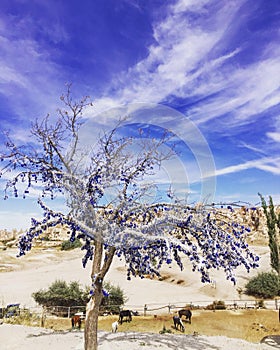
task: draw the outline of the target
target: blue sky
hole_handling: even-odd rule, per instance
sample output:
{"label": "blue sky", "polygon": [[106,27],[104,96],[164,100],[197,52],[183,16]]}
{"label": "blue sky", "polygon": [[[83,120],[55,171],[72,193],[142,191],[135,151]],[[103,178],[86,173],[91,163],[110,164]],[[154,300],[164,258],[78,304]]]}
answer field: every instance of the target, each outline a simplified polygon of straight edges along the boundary
{"label": "blue sky", "polygon": [[[30,121],[55,111],[66,82],[72,82],[75,96],[90,95],[94,102],[94,109],[87,111],[87,117],[91,118],[111,108],[129,105],[126,110],[133,110],[131,121],[168,128],[178,136],[186,146],[184,152],[177,161],[181,168],[176,174],[173,166],[164,170],[172,180],[180,182],[180,173],[187,180],[192,200],[200,200],[201,185],[210,181],[209,194],[217,201],[247,201],[256,204],[259,200],[257,193],[272,195],[276,204],[280,202],[280,0],[212,0],[175,0],[170,1],[148,0],[86,0],[82,1],[26,0],[1,0],[0,9],[0,108],[1,128],[11,130],[15,138],[22,142],[27,140]],[[0,228],[27,226],[29,217],[37,211],[31,204],[25,205],[19,200],[10,200],[4,203],[0,202]],[[156,104],[158,112],[152,115],[151,111]]]}

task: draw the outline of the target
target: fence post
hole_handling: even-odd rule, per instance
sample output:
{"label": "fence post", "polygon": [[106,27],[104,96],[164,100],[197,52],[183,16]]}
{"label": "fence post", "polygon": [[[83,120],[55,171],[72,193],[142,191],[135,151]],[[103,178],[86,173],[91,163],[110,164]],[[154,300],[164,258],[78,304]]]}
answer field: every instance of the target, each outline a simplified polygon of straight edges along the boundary
{"label": "fence post", "polygon": [[146,316],[147,309],[147,305],[145,303],[144,308],[144,316]]}
{"label": "fence post", "polygon": [[45,326],[46,314],[46,308],[44,305],[42,309],[41,322],[41,327],[44,327]]}
{"label": "fence post", "polygon": [[71,307],[68,307],[68,318],[70,318],[70,315]]}

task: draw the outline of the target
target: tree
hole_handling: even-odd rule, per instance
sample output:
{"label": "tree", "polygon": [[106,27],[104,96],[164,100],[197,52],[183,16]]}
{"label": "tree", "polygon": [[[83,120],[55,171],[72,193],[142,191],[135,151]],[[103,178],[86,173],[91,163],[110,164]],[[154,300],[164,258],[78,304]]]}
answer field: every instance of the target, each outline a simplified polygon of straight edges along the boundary
{"label": "tree", "polygon": [[108,297],[103,298],[100,306],[101,306],[102,310],[114,313],[118,313],[126,301],[126,297],[123,290],[118,286],[114,286],[109,282],[104,282],[104,288],[108,293]]}
{"label": "tree", "polygon": [[47,290],[40,290],[32,294],[32,296],[37,303],[44,306],[66,306],[66,307],[87,305],[86,304],[88,301],[88,295],[87,290],[83,290],[80,286],[78,282],[75,281],[68,283],[62,280],[57,280],[53,282]]}
{"label": "tree", "polygon": [[[90,287],[81,288],[77,281],[70,282],[69,285],[66,281],[60,280],[56,280],[50,285],[48,289],[42,289],[38,291],[33,293],[32,296],[37,304],[44,306],[64,306],[68,307],[79,306],[86,306],[89,298]],[[110,312],[118,313],[120,309],[124,304],[126,300],[124,292],[119,286],[115,286],[109,282],[104,282],[104,291],[106,291],[105,296],[102,297],[101,306],[102,310]]]}
{"label": "tree", "polygon": [[273,200],[271,196],[269,196],[269,205],[268,207],[263,195],[259,194],[266,219],[266,224],[267,222],[269,240],[270,256],[271,265],[272,269],[276,271],[279,277],[280,275],[280,242],[279,238],[280,230],[280,212],[277,214],[274,207]]}
{"label": "tree", "polygon": [[82,245],[79,239],[76,238],[74,241],[71,241],[67,240],[63,242],[62,242],[61,246],[61,250],[70,250],[81,247]]}
{"label": "tree", "polygon": [[262,272],[257,275],[257,276],[252,278],[245,286],[246,290],[246,294],[255,296],[263,298],[271,298],[279,295],[280,285],[279,276],[273,272]]}
{"label": "tree", "polygon": [[[209,271],[213,268],[223,268],[228,279],[235,282],[234,269],[241,264],[248,270],[257,266],[257,258],[250,250],[245,241],[247,229],[230,219],[232,206],[221,210],[213,205],[200,205],[192,206],[178,200],[170,190],[168,201],[156,200],[151,195],[156,186],[153,180],[147,181],[172,155],[174,151],[170,146],[172,137],[169,132],[159,133],[154,138],[141,128],[136,136],[127,136],[122,134],[122,126],[125,120],[120,120],[111,131],[100,136],[93,147],[86,147],[79,136],[87,122],[83,124],[83,110],[92,106],[87,96],[78,101],[73,100],[69,85],[61,100],[64,106],[53,120],[48,116],[32,124],[30,142],[19,147],[7,132],[6,148],[0,158],[3,162],[2,173],[11,178],[6,182],[4,199],[8,199],[10,195],[26,197],[34,187],[41,192],[38,202],[43,211],[43,219],[39,221],[32,218],[30,230],[19,240],[19,256],[24,255],[32,246],[32,241],[48,227],[66,224],[71,232],[71,240],[74,241],[76,237],[84,241],[82,248],[85,252],[83,265],[92,259],[91,286],[92,299],[88,302],[85,326],[85,350],[97,349],[97,323],[100,304],[104,293],[103,282],[115,255],[126,262],[128,280],[133,276],[144,278],[146,274],[159,275],[159,270],[164,263],[170,264],[174,260],[183,269],[181,257],[185,254],[191,262],[194,270],[200,272],[202,282],[210,281]],[[63,212],[52,209],[46,198],[55,199],[64,194],[67,207]],[[21,183],[26,184],[25,188],[21,191]]]}

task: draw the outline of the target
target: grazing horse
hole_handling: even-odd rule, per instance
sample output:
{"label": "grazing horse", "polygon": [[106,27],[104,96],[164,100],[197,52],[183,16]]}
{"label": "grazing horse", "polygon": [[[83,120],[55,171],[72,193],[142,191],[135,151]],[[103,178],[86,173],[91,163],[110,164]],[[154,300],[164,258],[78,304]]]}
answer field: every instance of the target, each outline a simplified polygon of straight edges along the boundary
{"label": "grazing horse", "polygon": [[183,310],[179,310],[178,312],[180,319],[181,319],[183,315],[187,318],[185,318],[186,321],[189,320],[190,325],[191,323],[192,312],[191,311],[186,309],[181,309]]}
{"label": "grazing horse", "polygon": [[75,315],[71,318],[72,328],[73,328],[77,326],[78,324],[78,329],[81,329],[81,321],[82,323],[81,316],[79,315]]}
{"label": "grazing horse", "polygon": [[178,316],[173,316],[173,320],[176,331],[177,330],[179,326],[179,330],[183,332],[185,331],[185,328],[180,317]]}
{"label": "grazing horse", "polygon": [[117,332],[118,328],[118,321],[116,321],[112,323],[112,332],[115,333]]}
{"label": "grazing horse", "polygon": [[118,320],[121,325],[125,316],[126,317],[126,321],[131,322],[132,320],[132,315],[130,310],[122,310],[121,312],[120,310],[119,316],[119,320]]}

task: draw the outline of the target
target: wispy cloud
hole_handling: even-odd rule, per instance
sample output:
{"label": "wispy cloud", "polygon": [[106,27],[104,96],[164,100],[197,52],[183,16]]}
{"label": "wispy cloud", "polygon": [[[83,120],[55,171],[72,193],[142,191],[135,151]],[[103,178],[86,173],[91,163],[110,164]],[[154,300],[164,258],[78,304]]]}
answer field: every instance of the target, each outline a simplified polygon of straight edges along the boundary
{"label": "wispy cloud", "polygon": [[240,144],[238,144],[238,147],[243,148],[245,148],[254,152],[254,153],[266,155],[267,152],[262,148],[260,147],[255,147],[250,144],[249,144],[245,142],[240,142]]}
{"label": "wispy cloud", "polygon": [[[69,44],[80,38],[72,33],[72,22],[59,19],[64,7],[58,3],[55,16],[52,2],[43,5],[38,9],[46,11],[47,16],[34,18],[27,11],[24,16],[17,17],[0,15],[0,43],[2,50],[0,62],[0,94],[7,103],[9,111],[14,112],[22,123],[38,114],[42,116],[56,109],[57,98],[62,91],[64,82],[70,76],[77,85],[95,97],[93,109],[88,109],[85,116],[90,117],[99,114],[95,128],[108,129],[119,113],[111,113],[113,107],[129,105],[125,113],[136,116],[129,121],[156,125],[171,130],[186,143],[195,156],[198,169],[188,168],[188,183],[193,183],[197,177],[205,178],[244,171],[250,169],[258,169],[269,174],[279,175],[279,158],[274,155],[279,153],[280,131],[280,75],[279,47],[280,33],[277,24],[267,20],[261,2],[250,2],[243,0],[177,0],[162,6],[163,12],[149,12],[148,40],[144,39],[145,47],[141,47],[141,54],[134,55],[128,47],[122,58],[128,55],[122,64],[122,72],[109,68],[114,65],[114,59],[105,55],[103,49],[99,52],[94,39],[84,36],[83,41],[91,44],[84,46],[78,61],[68,56]],[[223,164],[221,152],[227,155],[226,165],[232,164],[228,159],[233,153],[235,165],[221,167],[215,172],[213,156],[208,145],[213,141],[215,152],[221,142],[218,136],[229,137],[232,149],[221,149],[219,163]],[[90,69],[95,63],[96,53],[110,73],[106,78],[113,72],[112,80],[102,94],[94,81],[96,71]],[[151,113],[152,107],[147,108],[147,104],[174,106],[175,112],[162,110],[158,113]],[[25,143],[27,139],[25,124],[21,124],[21,130],[15,130],[15,137]],[[139,0],[129,7],[136,5],[137,13],[145,14],[146,9]],[[2,113],[2,126],[11,121]],[[174,182],[179,183],[180,179],[169,169]],[[89,76],[86,86],[80,74]],[[54,18],[53,24],[49,27],[48,20]],[[166,181],[164,175],[156,181]],[[253,134],[259,123],[258,134]],[[263,26],[258,27],[258,18]],[[108,19],[101,16],[101,22]],[[115,7],[111,10],[115,16]],[[111,44],[106,41],[103,46]],[[141,107],[137,102],[144,103]]]}
{"label": "wispy cloud", "polygon": [[271,173],[276,175],[280,175],[280,157],[276,157],[274,158],[265,158],[254,160],[248,161],[244,163],[230,166],[221,169],[217,169],[215,173],[216,176],[219,176],[228,174],[235,173],[253,168],[263,170]]}
{"label": "wispy cloud", "polygon": [[280,132],[268,132],[266,135],[274,141],[278,143],[280,143]]}
{"label": "wispy cloud", "polygon": [[[193,101],[184,108],[184,113],[200,127],[211,121],[211,130],[204,129],[205,133],[209,132],[221,134],[237,133],[242,126],[253,124],[259,119],[261,114],[275,107],[280,106],[280,75],[279,46],[276,38],[262,44],[262,49],[259,53],[258,59],[250,60],[243,64],[238,63],[245,50],[243,44],[230,48],[231,32],[233,26],[242,26],[242,21],[248,21],[248,14],[242,17],[238,13],[245,2],[241,1],[218,2],[181,0],[177,2],[169,8],[168,16],[153,25],[155,43],[149,47],[147,57],[114,79],[114,88],[118,91],[109,98],[102,98],[96,101],[97,109],[101,110],[111,106],[134,102],[173,103],[178,99]],[[216,171],[216,176],[240,171],[253,168],[279,175],[280,171],[275,159],[263,158],[230,166]],[[180,135],[188,132],[188,125],[185,118],[176,118],[176,124]],[[275,142],[279,142],[279,133],[280,127],[275,122],[275,131],[263,135]],[[253,143],[248,142],[246,147],[259,155],[270,153],[265,149],[261,149]],[[150,122],[156,124],[158,119],[149,116]],[[226,50],[219,50],[225,46]],[[217,119],[222,121],[216,124]],[[174,125],[169,119],[170,125]]]}
{"label": "wispy cloud", "polygon": [[[61,92],[61,82],[63,75],[61,68],[55,63],[48,47],[44,47],[33,32],[38,24],[35,20],[30,17],[25,17],[17,20],[12,16],[8,16],[4,17],[2,13],[1,19],[0,32],[0,43],[2,52],[0,58],[0,94],[6,98],[10,112],[13,112],[21,122],[32,119],[38,115],[43,116],[48,112],[54,112],[58,97]],[[48,37],[52,36],[54,41],[60,34],[51,33]],[[1,120],[6,119],[6,115],[1,115]],[[58,31],[52,26],[52,31]]]}
{"label": "wispy cloud", "polygon": [[[200,124],[224,115],[228,114],[232,117],[227,118],[228,127],[239,127],[245,123],[251,123],[255,116],[272,107],[280,104],[279,90],[280,84],[280,78],[278,72],[280,69],[280,63],[278,58],[278,54],[275,53],[275,57],[264,60],[248,66],[245,68],[235,67],[231,69],[230,74],[226,73],[220,77],[220,81],[216,81],[216,90],[220,91],[218,95],[201,104],[191,109],[190,113],[197,121]],[[205,84],[204,88],[210,89]]]}
{"label": "wispy cloud", "polygon": [[234,58],[243,52],[243,46],[236,47],[231,50],[218,51],[217,47],[224,45],[227,48],[229,39],[228,32],[237,15],[244,1],[232,1],[225,3],[204,1],[180,1],[171,6],[167,17],[154,25],[154,35],[155,43],[149,47],[147,57],[120,75],[115,77],[113,82],[118,93],[112,94],[110,98],[101,98],[96,104],[99,111],[107,106],[136,102],[148,102],[157,103],[175,100],[176,98],[191,99],[198,103],[185,109],[185,113],[199,125],[224,116],[230,114],[227,120],[227,127],[239,127],[244,124],[252,122],[254,116],[280,104],[279,90],[280,84],[280,68],[278,43],[276,39],[268,43],[258,61],[249,62],[245,65],[235,64]]}
{"label": "wispy cloud", "polygon": [[[156,43],[149,47],[149,52],[148,56],[122,75],[118,83],[123,83],[124,87],[121,93],[118,97],[124,102],[130,101],[151,102],[159,102],[164,100],[171,94],[189,96],[193,94],[193,86],[197,78],[211,67],[216,68],[223,64],[224,60],[229,59],[236,52],[214,59],[207,63],[202,64],[209,53],[222,37],[224,31],[230,23],[238,6],[238,4],[235,10],[232,6],[226,7],[220,7],[213,17],[215,17],[215,25],[207,26],[205,18],[211,17],[209,11],[204,6],[206,1],[190,2],[182,1],[175,6],[170,8],[169,14],[163,21],[154,24],[154,36]],[[192,20],[193,16],[202,17],[196,21]],[[131,82],[128,86],[127,87],[127,82]]]}

